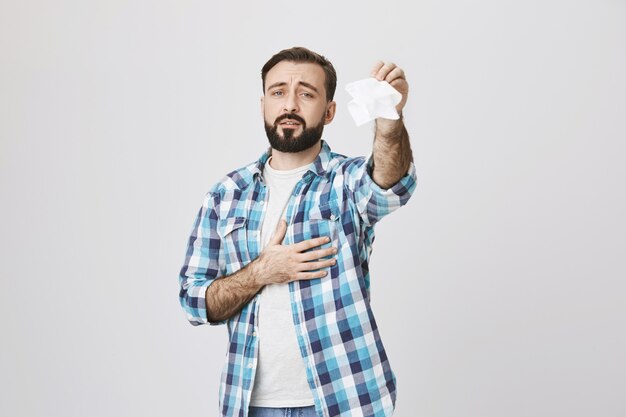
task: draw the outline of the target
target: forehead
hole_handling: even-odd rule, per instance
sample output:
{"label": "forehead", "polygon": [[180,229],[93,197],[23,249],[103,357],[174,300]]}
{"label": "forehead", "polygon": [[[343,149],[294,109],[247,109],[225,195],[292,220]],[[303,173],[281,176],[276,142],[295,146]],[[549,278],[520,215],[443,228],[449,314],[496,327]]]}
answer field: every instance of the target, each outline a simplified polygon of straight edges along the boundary
{"label": "forehead", "polygon": [[265,83],[266,87],[279,82],[283,82],[290,84],[294,82],[303,81],[313,85],[321,90],[324,89],[325,77],[325,73],[320,65],[313,63],[299,63],[288,61],[282,61],[277,64],[267,73]]}

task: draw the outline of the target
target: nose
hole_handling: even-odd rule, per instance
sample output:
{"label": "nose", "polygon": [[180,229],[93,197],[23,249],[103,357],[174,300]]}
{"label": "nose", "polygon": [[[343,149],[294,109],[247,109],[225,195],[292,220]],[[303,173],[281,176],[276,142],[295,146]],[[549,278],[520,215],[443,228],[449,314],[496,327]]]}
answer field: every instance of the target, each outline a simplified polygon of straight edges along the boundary
{"label": "nose", "polygon": [[295,94],[288,94],[286,98],[285,97],[284,107],[283,111],[286,113],[297,113],[299,110]]}

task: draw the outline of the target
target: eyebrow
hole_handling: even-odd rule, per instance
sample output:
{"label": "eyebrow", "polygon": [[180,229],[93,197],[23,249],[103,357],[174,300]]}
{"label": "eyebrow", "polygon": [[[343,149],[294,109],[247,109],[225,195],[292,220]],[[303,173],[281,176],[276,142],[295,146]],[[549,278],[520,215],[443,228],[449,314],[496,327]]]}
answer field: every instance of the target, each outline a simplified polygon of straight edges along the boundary
{"label": "eyebrow", "polygon": [[[298,83],[303,86],[312,90],[316,93],[319,94],[319,93],[318,89],[311,84],[303,81],[299,81]],[[271,85],[267,88],[268,91],[272,89],[272,88],[281,87],[287,85],[287,83],[285,82],[278,82]]]}

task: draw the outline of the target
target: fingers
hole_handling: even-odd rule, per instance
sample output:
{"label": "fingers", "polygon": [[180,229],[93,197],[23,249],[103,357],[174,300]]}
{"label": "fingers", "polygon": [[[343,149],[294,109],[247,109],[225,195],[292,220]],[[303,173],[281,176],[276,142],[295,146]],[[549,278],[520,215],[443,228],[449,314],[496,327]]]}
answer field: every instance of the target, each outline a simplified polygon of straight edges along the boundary
{"label": "fingers", "polygon": [[293,245],[293,248],[298,252],[302,252],[309,249],[322,245],[330,241],[330,237],[324,236],[326,237],[322,237],[305,240]]}
{"label": "fingers", "polygon": [[390,83],[395,80],[399,78],[405,78],[404,71],[395,64],[391,62],[387,63],[383,63],[382,61],[378,61],[372,70],[371,76],[381,81],[384,80]]}
{"label": "fingers", "polygon": [[385,78],[385,81],[389,82],[390,84],[394,81],[398,79],[404,79],[405,77],[404,71],[400,68],[396,67],[388,73]]}
{"label": "fingers", "polygon": [[307,262],[323,258],[329,256],[335,255],[337,252],[337,248],[333,247],[302,253],[300,255],[300,261]]}
{"label": "fingers", "polygon": [[267,276],[266,283],[282,283],[296,280],[320,278],[326,276],[329,268],[337,264],[336,255],[338,249],[334,247],[323,248],[307,251],[307,249],[315,248],[332,240],[327,236],[310,239],[294,244],[285,245],[281,243],[285,235],[286,223],[282,220],[271,239],[272,245],[267,245],[259,256],[260,262]]}
{"label": "fingers", "polygon": [[312,271],[325,268],[330,267],[336,264],[336,259],[332,259],[312,262],[305,262],[300,264],[300,270],[301,272],[308,271]]}
{"label": "fingers", "polygon": [[268,244],[271,245],[278,245],[282,244],[282,242],[285,236],[287,228],[287,224],[285,220],[281,219],[278,224]]}
{"label": "fingers", "polygon": [[379,80],[385,80],[386,76],[397,66],[393,63],[389,62],[390,63],[385,63],[372,75]]}
{"label": "fingers", "polygon": [[314,271],[312,272],[301,272],[297,274],[296,273],[295,280],[305,280],[318,278],[322,278],[328,275],[328,271]]}
{"label": "fingers", "polygon": [[371,73],[370,74],[371,76],[376,78],[378,73],[380,70],[385,64],[384,62],[379,60],[376,63],[372,69]]}

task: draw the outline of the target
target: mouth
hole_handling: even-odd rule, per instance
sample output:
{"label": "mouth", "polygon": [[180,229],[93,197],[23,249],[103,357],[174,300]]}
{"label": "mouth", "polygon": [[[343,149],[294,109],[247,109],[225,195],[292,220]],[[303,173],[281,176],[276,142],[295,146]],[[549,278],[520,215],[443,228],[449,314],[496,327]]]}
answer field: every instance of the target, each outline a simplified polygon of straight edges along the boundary
{"label": "mouth", "polygon": [[279,125],[284,128],[290,128],[294,129],[301,125],[300,123],[295,121],[290,120],[286,120],[282,122]]}
{"label": "mouth", "polygon": [[281,128],[281,130],[295,130],[299,128],[305,129],[305,121],[300,116],[296,115],[290,115],[284,114],[279,116],[275,122],[276,128]]}

